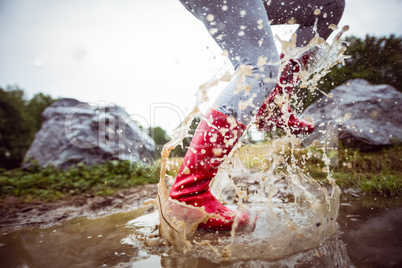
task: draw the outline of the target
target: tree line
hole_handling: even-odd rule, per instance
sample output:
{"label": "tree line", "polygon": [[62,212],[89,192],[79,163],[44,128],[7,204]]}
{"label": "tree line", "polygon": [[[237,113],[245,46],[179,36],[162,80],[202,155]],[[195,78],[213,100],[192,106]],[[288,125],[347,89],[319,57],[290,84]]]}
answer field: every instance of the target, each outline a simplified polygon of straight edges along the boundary
{"label": "tree line", "polygon": [[0,168],[12,169],[20,166],[26,152],[33,141],[35,133],[40,129],[42,121],[41,116],[43,110],[57,100],[49,96],[42,93],[37,93],[30,99],[27,98],[23,90],[17,86],[8,86],[6,89],[0,88]]}
{"label": "tree line", "polygon": [[388,37],[378,37],[366,35],[364,39],[358,38],[354,36],[350,36],[345,38],[347,49],[346,55],[350,55],[350,58],[346,59],[344,65],[339,64],[333,67],[330,72],[319,81],[318,85],[319,91],[311,92],[307,90],[296,90],[297,97],[301,99],[302,106],[300,110],[304,110],[315,101],[322,96],[321,91],[327,93],[337,86],[342,84],[351,79],[360,78],[364,79],[373,84],[388,84],[394,86],[398,91],[402,92],[402,38],[391,35]]}

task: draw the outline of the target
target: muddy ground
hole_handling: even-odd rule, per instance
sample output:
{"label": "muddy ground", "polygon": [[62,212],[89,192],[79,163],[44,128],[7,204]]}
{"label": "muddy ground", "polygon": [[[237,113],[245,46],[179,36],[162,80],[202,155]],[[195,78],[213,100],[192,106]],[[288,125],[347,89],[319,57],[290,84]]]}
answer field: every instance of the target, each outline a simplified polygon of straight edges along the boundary
{"label": "muddy ground", "polygon": [[0,230],[4,231],[18,228],[26,226],[35,226],[44,228],[52,226],[77,217],[86,217],[91,218],[102,217],[113,213],[129,211],[143,205],[145,200],[155,198],[157,194],[157,184],[150,184],[129,189],[121,190],[117,192],[112,196],[98,196],[94,197],[81,195],[60,200],[53,202],[44,202],[40,201],[27,203],[21,201],[15,197],[9,197],[0,200]]}

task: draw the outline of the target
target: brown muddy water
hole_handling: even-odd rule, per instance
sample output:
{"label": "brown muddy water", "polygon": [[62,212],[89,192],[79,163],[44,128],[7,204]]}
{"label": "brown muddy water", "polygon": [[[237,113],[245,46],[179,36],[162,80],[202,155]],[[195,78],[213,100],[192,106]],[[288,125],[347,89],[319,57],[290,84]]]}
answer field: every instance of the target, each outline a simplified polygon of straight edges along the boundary
{"label": "brown muddy water", "polygon": [[[402,267],[402,233],[400,229],[402,225],[402,201],[397,198],[370,197],[342,194],[338,220],[340,233],[319,247],[279,260],[270,262],[255,260],[244,262],[215,264],[202,257],[192,257],[188,254],[182,257],[178,254],[168,254],[165,246],[161,245],[151,250],[135,239],[133,227],[127,226],[128,222],[149,212],[148,207],[144,206],[126,213],[118,213],[97,219],[77,218],[56,226],[45,229],[41,229],[37,227],[27,227],[16,230],[3,232],[0,236],[0,267],[268,267]],[[226,234],[217,234],[223,238]],[[147,230],[150,232],[158,230]]]}

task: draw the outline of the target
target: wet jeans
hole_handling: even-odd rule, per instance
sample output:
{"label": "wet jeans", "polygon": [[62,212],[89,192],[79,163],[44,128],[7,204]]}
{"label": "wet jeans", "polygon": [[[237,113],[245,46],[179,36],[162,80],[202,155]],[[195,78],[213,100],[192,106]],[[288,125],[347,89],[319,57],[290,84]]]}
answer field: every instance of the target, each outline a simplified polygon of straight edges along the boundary
{"label": "wet jeans", "polygon": [[[279,0],[180,0],[184,6],[200,20],[220,47],[227,51],[229,59],[236,70],[242,65],[251,66],[253,75],[246,76],[244,84],[249,85],[249,90],[238,90],[238,79],[233,80],[223,91],[214,103],[213,108],[229,116],[234,116],[238,122],[248,125],[258,111],[260,107],[277,83],[278,72],[280,64],[279,55],[275,45],[270,25],[285,24],[298,24],[296,46],[306,46],[315,34],[314,26],[317,20],[317,33],[324,39],[328,38],[332,31],[328,26],[339,22],[343,12],[345,4],[344,0],[297,0],[291,1]],[[264,57],[266,60],[263,66],[261,61]]]}

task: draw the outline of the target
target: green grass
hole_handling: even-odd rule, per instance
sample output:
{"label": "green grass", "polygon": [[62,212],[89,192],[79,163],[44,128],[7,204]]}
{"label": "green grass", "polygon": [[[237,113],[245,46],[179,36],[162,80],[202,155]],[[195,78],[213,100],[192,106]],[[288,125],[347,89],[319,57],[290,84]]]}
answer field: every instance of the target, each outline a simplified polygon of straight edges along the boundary
{"label": "green grass", "polygon": [[[359,188],[364,192],[387,196],[398,196],[402,194],[402,145],[396,145],[379,151],[367,152],[362,152],[357,149],[345,147],[340,143],[338,150],[327,152],[327,157],[336,159],[338,164],[330,166],[330,170],[334,179],[341,188]],[[327,173],[322,169],[326,166],[323,161],[323,153],[321,149],[313,146],[306,148],[294,148],[294,154],[298,166],[308,173],[315,179],[327,184]],[[266,170],[270,167],[272,162],[267,155],[268,148],[270,144],[263,146],[247,145],[240,149],[237,154],[242,160],[247,168]],[[290,147],[284,143],[284,150],[277,150],[276,153],[282,155],[285,163],[290,163]],[[302,160],[302,155],[307,156],[307,153],[311,155],[304,164]],[[276,170],[285,172],[286,168],[280,165]],[[272,146],[270,150],[275,151]]]}
{"label": "green grass", "polygon": [[342,187],[356,187],[361,188],[363,192],[367,192],[389,196],[397,196],[402,194],[402,145],[394,145],[393,147],[375,152],[360,152],[359,150],[355,149],[341,147],[338,152],[339,165],[334,168],[333,172],[338,184]]}
{"label": "green grass", "polygon": [[116,190],[121,189],[128,188],[149,183],[157,183],[159,180],[159,168],[156,166],[134,165],[127,161],[120,161],[114,160],[103,164],[88,166],[81,164],[67,170],[61,170],[51,166],[44,168],[35,165],[27,170],[16,169],[7,171],[2,169],[0,172],[0,199],[9,196],[15,196],[20,198],[25,201],[30,201],[38,199],[45,201],[53,201],[64,197],[84,194],[89,196],[113,194]]}
{"label": "green grass", "polygon": [[[88,166],[81,164],[67,170],[61,170],[51,166],[44,168],[34,166],[27,170],[16,169],[12,170],[0,170],[0,199],[9,196],[15,196],[24,201],[31,201],[39,199],[45,201],[52,201],[71,196],[80,195],[94,196],[99,195],[110,195],[121,189],[125,189],[149,183],[155,183],[159,182],[160,160],[151,166],[134,165],[127,161],[118,161],[114,160],[101,165]],[[340,146],[336,152],[330,152],[338,161],[338,165],[331,167],[331,173],[341,188],[360,188],[363,192],[389,196],[398,196],[402,194],[402,145],[396,145],[390,148],[375,152],[360,152],[359,150]],[[327,174],[322,170],[325,166],[322,160],[322,151],[318,148],[311,146],[307,148],[295,148],[294,154],[299,166],[307,172],[314,178],[323,183],[327,183]],[[272,163],[266,153],[269,146],[245,145],[237,153],[246,168],[265,170],[269,168]],[[170,158],[169,163],[170,168],[168,174],[175,176],[180,166],[182,158]],[[288,147],[283,153],[284,161],[290,162],[290,151]],[[304,165],[301,160],[302,155],[311,155]],[[278,170],[286,170],[279,165]]]}

